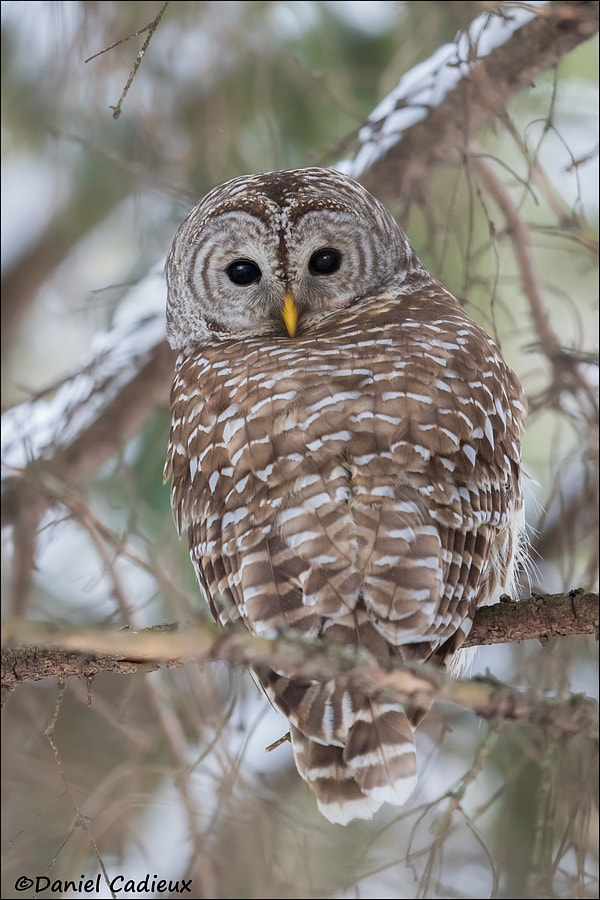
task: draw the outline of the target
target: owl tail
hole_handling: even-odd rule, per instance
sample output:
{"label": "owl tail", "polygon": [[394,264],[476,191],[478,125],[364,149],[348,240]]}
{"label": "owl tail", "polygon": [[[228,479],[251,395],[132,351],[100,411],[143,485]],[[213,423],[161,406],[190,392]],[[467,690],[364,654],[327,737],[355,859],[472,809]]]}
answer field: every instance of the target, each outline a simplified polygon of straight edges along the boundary
{"label": "owl tail", "polygon": [[315,793],[320,811],[332,823],[345,825],[355,818],[370,819],[386,801],[397,806],[404,804],[415,789],[417,778],[417,759],[412,726],[404,711],[397,706],[370,703],[360,711],[350,729],[343,746],[327,745],[307,737],[295,726],[291,726],[291,736],[296,765],[301,776]]}

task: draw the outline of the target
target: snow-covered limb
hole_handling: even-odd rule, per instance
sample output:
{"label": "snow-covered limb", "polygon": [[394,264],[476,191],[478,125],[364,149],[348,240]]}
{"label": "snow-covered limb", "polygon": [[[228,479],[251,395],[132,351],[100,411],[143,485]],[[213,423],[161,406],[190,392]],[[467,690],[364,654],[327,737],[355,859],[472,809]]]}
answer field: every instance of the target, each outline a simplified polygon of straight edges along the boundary
{"label": "snow-covered limb", "polygon": [[156,345],[164,340],[166,289],[162,267],[159,263],[124,298],[118,310],[111,330],[97,335],[92,344],[90,360],[84,366],[65,378],[56,392],[49,398],[42,396],[22,403],[7,410],[2,417],[2,458],[3,474],[26,467],[33,460],[49,460],[69,446],[102,415],[107,406],[149,361]]}
{"label": "snow-covered limb", "polygon": [[19,480],[30,467],[41,467],[71,483],[85,477],[136,433],[147,417],[160,405],[168,402],[169,375],[173,364],[173,356],[165,341],[165,315],[166,287],[162,269],[164,265],[160,262],[123,298],[110,331],[97,335],[93,342],[89,362],[63,380],[54,394],[35,398],[8,409],[2,416],[2,477],[4,500],[8,500],[2,514],[10,521],[12,514],[11,496]]}
{"label": "snow-covered limb", "polygon": [[598,32],[598,2],[502,3],[494,13],[485,13],[475,19],[467,31],[459,33],[455,43],[441,47],[427,60],[407,72],[393,91],[381,101],[360,133],[361,147],[353,160],[343,162],[340,168],[360,181],[386,204],[419,196],[435,168],[447,161],[463,162],[472,138],[484,127],[505,116],[509,101],[522,90],[533,85],[537,77],[555,67],[564,55]]}
{"label": "snow-covered limb", "polygon": [[441,46],[427,59],[404,74],[398,84],[377,106],[359,133],[360,149],[353,159],[336,166],[357,180],[394,146],[399,143],[410,128],[427,117],[433,109],[440,106],[450,91],[471,74],[480,60],[505,43],[522,26],[534,19],[545,2],[529,4],[528,8],[508,6],[499,13],[485,13],[477,17],[467,29],[458,33],[454,42]]}

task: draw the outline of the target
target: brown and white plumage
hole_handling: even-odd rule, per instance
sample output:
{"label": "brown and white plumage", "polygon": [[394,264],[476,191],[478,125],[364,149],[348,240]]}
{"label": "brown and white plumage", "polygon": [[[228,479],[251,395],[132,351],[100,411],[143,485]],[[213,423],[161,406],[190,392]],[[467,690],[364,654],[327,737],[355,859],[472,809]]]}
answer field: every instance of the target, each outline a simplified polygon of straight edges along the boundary
{"label": "brown and white plumage", "polygon": [[[172,503],[178,530],[188,534],[191,557],[214,616],[224,625],[241,619],[254,634],[268,634],[282,627],[407,660],[446,657],[458,648],[470,630],[475,609],[510,588],[522,520],[520,434],[525,408],[521,387],[494,344],[422,265],[390,214],[358,184],[333,170],[307,169],[238,178],[214,190],[193,210],[176,235],[167,265],[169,338],[180,352],[172,390],[172,423],[165,477],[172,476]],[[262,672],[259,676],[289,721],[298,771],[314,790],[322,812],[334,823],[369,817],[385,802],[404,803],[414,788],[417,773],[412,723],[400,706],[385,706],[327,683],[301,681],[291,672]]]}

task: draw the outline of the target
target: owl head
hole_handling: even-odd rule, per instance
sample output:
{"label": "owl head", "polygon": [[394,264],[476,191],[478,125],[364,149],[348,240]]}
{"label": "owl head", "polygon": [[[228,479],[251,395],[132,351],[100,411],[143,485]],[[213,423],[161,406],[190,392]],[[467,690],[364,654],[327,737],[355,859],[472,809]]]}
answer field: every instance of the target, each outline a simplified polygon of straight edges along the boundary
{"label": "owl head", "polygon": [[308,168],[238,177],[212,190],[193,210],[178,229],[166,265],[168,289],[167,321],[170,344],[176,349],[214,341],[274,335],[291,338],[336,314],[395,288],[396,293],[408,275],[421,266],[404,233],[384,206],[358,183],[333,169]]}

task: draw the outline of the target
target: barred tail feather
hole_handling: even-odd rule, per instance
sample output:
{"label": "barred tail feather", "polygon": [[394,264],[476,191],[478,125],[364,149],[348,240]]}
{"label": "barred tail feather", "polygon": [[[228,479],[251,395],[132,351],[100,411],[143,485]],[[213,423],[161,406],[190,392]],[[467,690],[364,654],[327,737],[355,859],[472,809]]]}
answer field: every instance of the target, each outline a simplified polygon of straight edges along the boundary
{"label": "barred tail feather", "polygon": [[344,746],[325,745],[307,737],[294,725],[291,729],[292,746],[298,771],[315,793],[320,812],[332,823],[345,825],[354,819],[370,819],[386,801],[398,806],[404,804],[415,789],[417,778],[417,761],[412,727],[402,708],[370,703],[360,711],[348,734]]}

